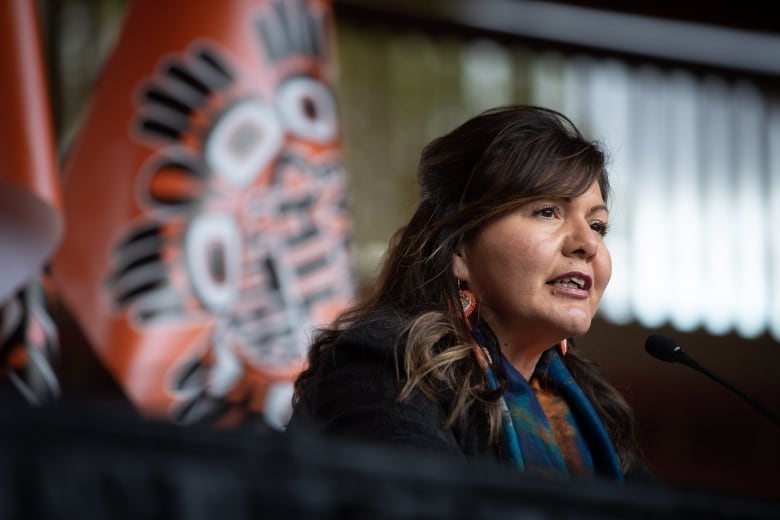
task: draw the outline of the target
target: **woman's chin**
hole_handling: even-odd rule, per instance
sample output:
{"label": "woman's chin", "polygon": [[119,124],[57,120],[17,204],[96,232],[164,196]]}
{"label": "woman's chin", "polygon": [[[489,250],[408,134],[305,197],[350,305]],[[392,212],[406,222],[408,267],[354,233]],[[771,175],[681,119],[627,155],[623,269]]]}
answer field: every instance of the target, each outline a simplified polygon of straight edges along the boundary
{"label": "woman's chin", "polygon": [[564,325],[563,330],[566,338],[574,338],[585,335],[590,329],[592,321],[589,315],[586,317],[581,317],[578,319],[568,321]]}

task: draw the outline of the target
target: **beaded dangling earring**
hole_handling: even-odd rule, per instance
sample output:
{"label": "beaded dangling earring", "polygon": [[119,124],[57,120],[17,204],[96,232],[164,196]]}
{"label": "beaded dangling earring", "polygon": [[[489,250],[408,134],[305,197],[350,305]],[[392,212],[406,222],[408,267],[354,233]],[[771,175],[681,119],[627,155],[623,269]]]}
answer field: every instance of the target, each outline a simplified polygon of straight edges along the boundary
{"label": "beaded dangling earring", "polygon": [[565,356],[567,353],[568,348],[567,341],[566,339],[563,339],[559,344],[561,355]]}
{"label": "beaded dangling earring", "polygon": [[473,292],[467,289],[462,289],[460,285],[460,280],[457,281],[458,287],[458,292],[464,318],[468,319],[473,312],[476,307],[477,303],[476,297]]}

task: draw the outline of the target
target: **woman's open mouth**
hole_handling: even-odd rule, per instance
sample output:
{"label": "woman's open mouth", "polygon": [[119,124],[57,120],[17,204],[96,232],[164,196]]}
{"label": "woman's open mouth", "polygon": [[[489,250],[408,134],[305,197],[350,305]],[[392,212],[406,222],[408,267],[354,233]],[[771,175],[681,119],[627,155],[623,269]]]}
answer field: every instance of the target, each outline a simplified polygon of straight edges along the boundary
{"label": "woman's open mouth", "polygon": [[592,285],[592,278],[584,273],[567,273],[546,283],[554,287],[568,288],[588,291]]}

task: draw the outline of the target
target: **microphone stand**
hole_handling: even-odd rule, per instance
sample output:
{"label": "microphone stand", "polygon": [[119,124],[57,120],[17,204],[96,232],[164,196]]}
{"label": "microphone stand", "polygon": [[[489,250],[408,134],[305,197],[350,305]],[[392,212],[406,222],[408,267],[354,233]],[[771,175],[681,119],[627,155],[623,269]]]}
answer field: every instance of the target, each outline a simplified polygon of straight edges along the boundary
{"label": "microphone stand", "polygon": [[730,390],[743,399],[755,409],[771,421],[777,426],[780,426],[780,418],[754,399],[745,394],[740,390],[702,366],[679,349],[675,353],[675,360],[690,367],[700,372],[714,380]]}

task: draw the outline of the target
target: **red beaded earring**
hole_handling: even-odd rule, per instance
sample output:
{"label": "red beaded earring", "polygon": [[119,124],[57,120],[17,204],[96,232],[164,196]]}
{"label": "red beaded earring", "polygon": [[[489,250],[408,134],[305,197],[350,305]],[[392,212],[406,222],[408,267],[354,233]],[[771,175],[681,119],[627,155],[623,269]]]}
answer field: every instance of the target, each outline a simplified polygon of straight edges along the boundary
{"label": "red beaded earring", "polygon": [[458,290],[460,302],[462,307],[462,311],[465,318],[468,319],[473,312],[476,307],[477,303],[477,299],[473,292],[467,289],[462,289],[460,286],[460,280],[458,280]]}
{"label": "red beaded earring", "polygon": [[563,339],[559,344],[561,355],[565,356],[567,353],[568,348],[567,341],[566,339]]}

